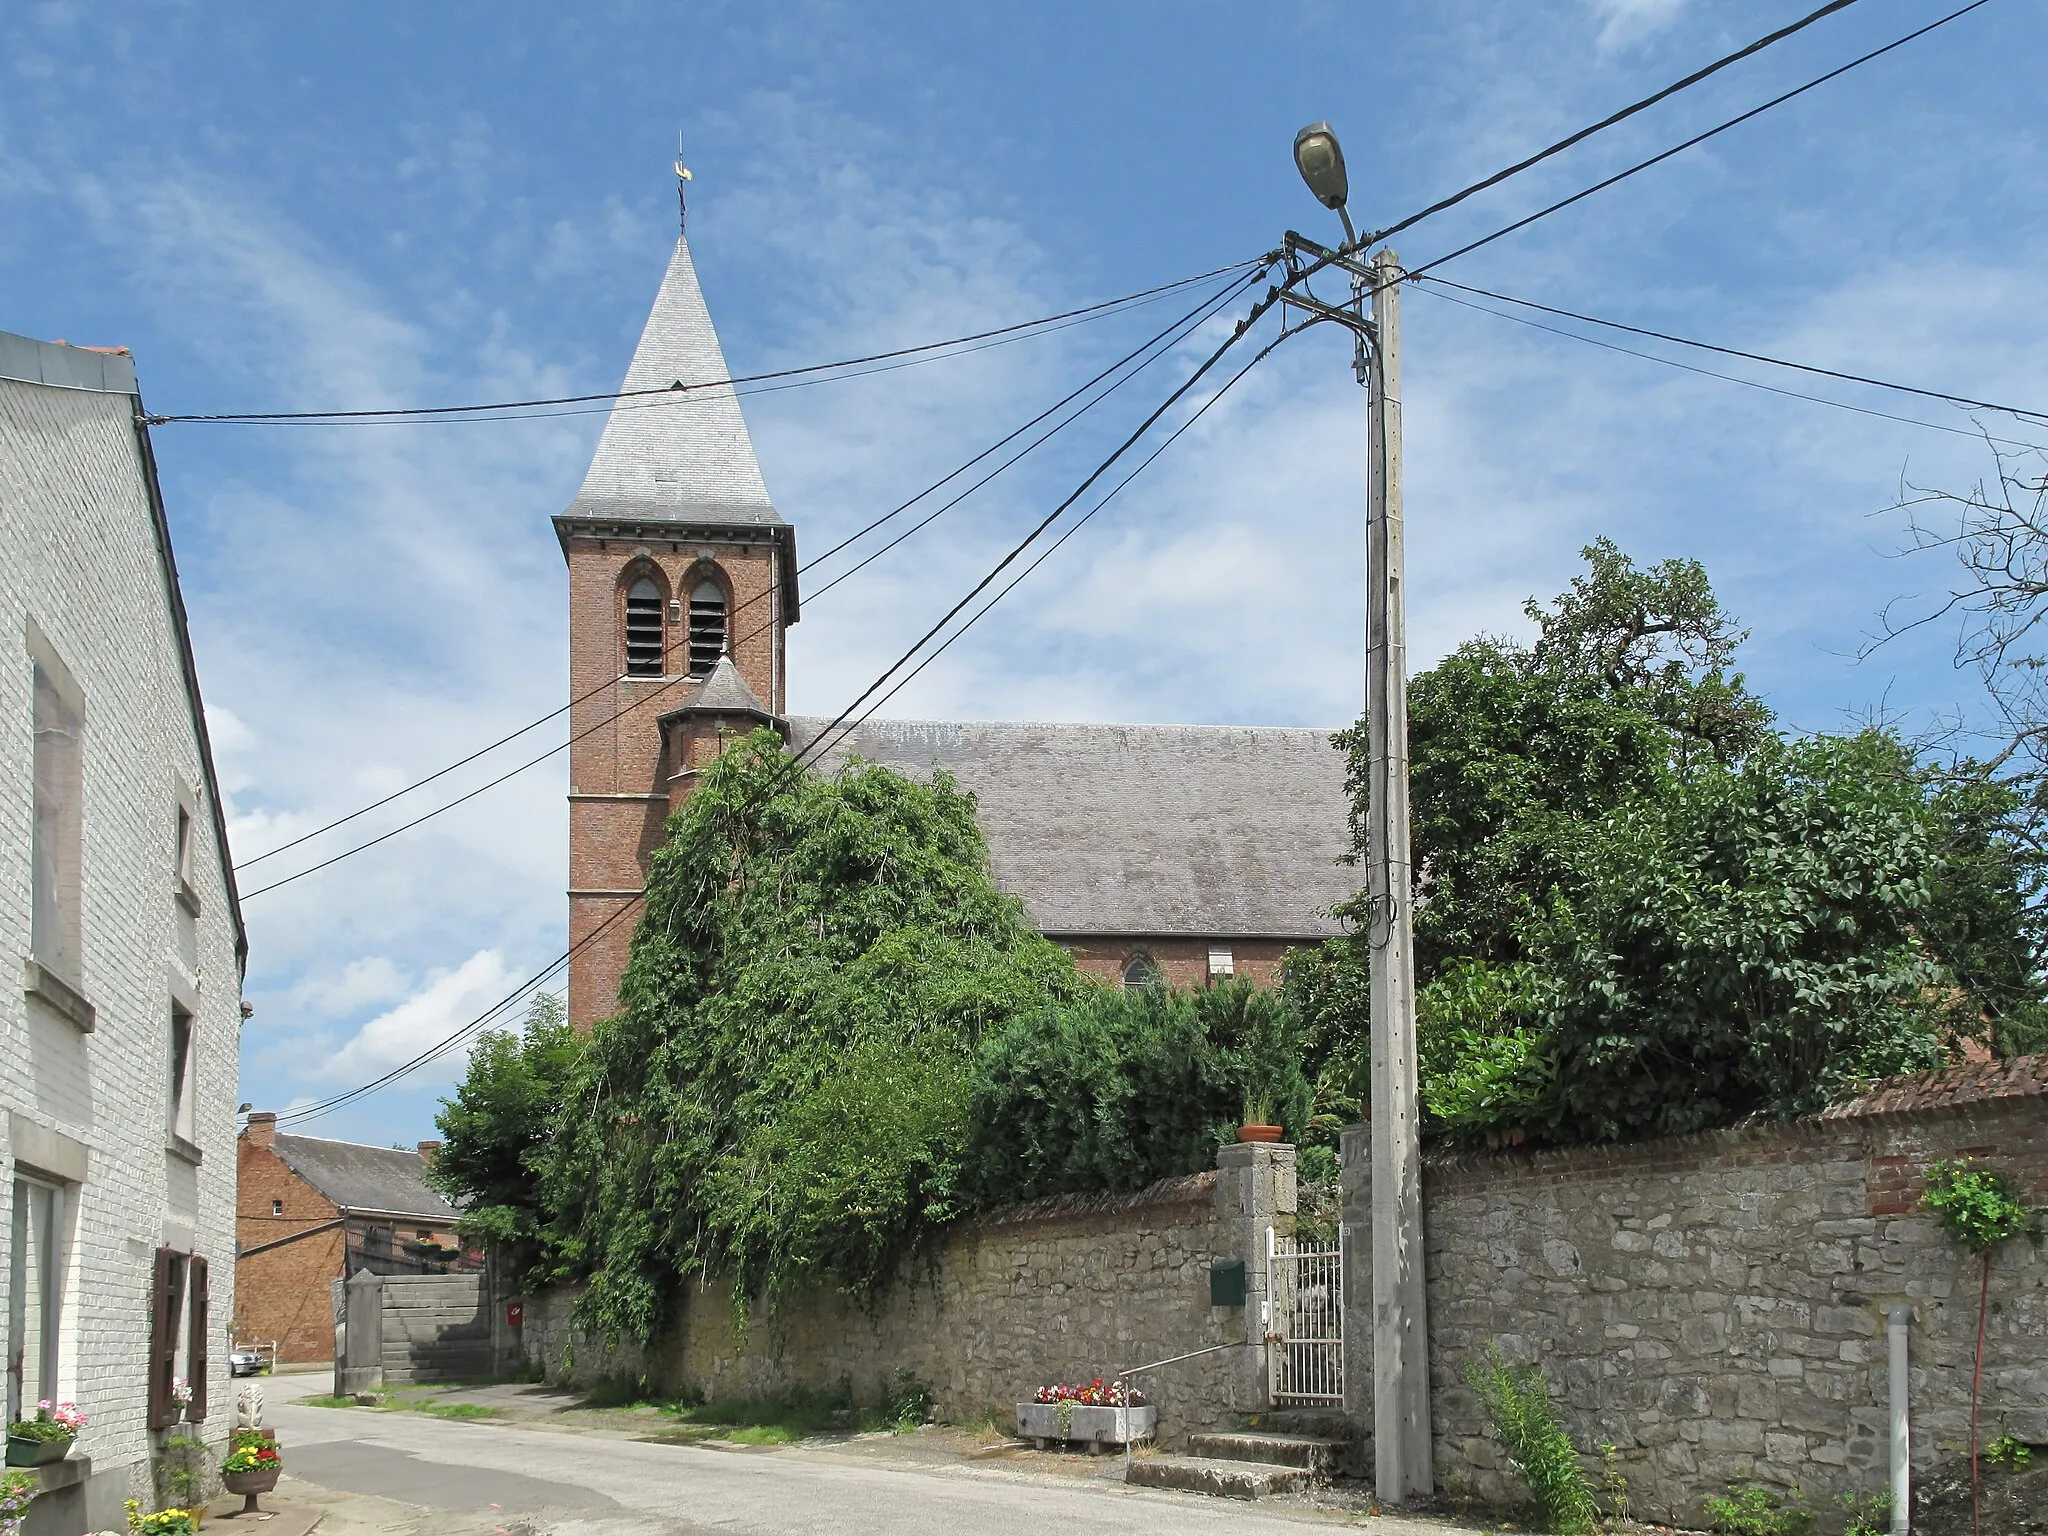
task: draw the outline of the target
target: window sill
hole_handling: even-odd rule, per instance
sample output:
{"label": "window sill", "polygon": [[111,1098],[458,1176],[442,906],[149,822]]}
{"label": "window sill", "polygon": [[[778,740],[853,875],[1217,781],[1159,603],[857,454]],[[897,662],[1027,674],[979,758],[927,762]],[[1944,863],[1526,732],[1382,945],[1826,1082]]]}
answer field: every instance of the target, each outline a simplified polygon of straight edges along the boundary
{"label": "window sill", "polygon": [[38,998],[63,1016],[82,1033],[93,1033],[96,1028],[96,1009],[83,993],[31,956],[26,956],[22,964],[22,984],[25,994]]}
{"label": "window sill", "polygon": [[179,877],[175,898],[188,914],[196,918],[201,914],[201,898],[198,891],[189,880]]}
{"label": "window sill", "polygon": [[199,1146],[174,1132],[167,1132],[166,1149],[167,1153],[195,1166],[203,1164],[203,1151]]}

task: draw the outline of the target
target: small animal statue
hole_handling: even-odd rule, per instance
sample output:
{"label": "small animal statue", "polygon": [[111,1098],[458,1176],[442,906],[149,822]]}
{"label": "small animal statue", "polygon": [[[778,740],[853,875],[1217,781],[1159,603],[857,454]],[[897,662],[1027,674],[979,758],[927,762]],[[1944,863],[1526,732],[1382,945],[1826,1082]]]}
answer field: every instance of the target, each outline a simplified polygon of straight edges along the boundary
{"label": "small animal statue", "polygon": [[245,1430],[259,1429],[262,1425],[265,1397],[261,1384],[250,1383],[240,1387],[237,1394],[235,1413],[235,1428]]}

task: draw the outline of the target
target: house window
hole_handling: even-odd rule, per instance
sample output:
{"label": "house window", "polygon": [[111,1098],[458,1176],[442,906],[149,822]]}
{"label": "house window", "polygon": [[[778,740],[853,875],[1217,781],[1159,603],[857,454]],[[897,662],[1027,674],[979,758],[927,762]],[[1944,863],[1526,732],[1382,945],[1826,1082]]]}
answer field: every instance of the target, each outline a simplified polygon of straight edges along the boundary
{"label": "house window", "polygon": [[660,590],[650,578],[642,577],[633,582],[627,593],[625,604],[626,671],[628,676],[662,676],[665,669],[665,643]]}
{"label": "house window", "polygon": [[[150,1429],[170,1428],[182,1418],[197,1422],[207,1418],[210,1339],[208,1265],[205,1258],[163,1246],[154,1252],[147,1418]],[[190,1402],[179,1404],[176,1388],[180,1380],[190,1385]]]}
{"label": "house window", "polygon": [[82,707],[77,690],[57,659],[32,635],[33,666],[33,806],[31,840],[31,954],[40,964],[74,987],[80,983],[83,764]]}
{"label": "house window", "polygon": [[727,611],[724,591],[716,581],[707,578],[700,581],[691,593],[689,608],[689,670],[692,675],[701,676],[711,672],[726,649],[727,633]]}
{"label": "house window", "polygon": [[1208,976],[1212,981],[1230,978],[1234,975],[1234,959],[1232,950],[1228,947],[1211,945],[1208,954]]}
{"label": "house window", "polygon": [[195,1029],[193,1014],[173,1003],[170,1019],[170,1104],[169,1127],[173,1133],[189,1142],[195,1141],[194,1124]]}
{"label": "house window", "polygon": [[1164,974],[1156,960],[1147,951],[1134,951],[1125,961],[1121,974],[1121,982],[1124,990],[1154,989],[1163,989],[1165,982]]}
{"label": "house window", "polygon": [[274,1216],[282,1216],[284,1213],[284,1202],[280,1199],[272,1199],[271,1204],[271,1214]]}
{"label": "house window", "polygon": [[65,1191],[57,1185],[19,1176],[14,1180],[7,1355],[7,1412],[10,1420],[22,1416],[23,1406],[62,1396],[58,1381],[63,1277],[62,1251],[65,1214]]}

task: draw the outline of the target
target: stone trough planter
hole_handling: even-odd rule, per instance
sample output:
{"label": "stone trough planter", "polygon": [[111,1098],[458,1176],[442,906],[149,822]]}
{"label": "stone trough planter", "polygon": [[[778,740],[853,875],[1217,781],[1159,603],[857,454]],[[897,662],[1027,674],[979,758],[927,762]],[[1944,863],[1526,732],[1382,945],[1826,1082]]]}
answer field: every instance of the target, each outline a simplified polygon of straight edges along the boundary
{"label": "stone trough planter", "polygon": [[1039,1449],[1052,1449],[1063,1443],[1087,1447],[1091,1452],[1154,1438],[1157,1408],[1147,1405],[1120,1407],[1074,1405],[1068,1434],[1061,1436],[1059,1403],[1017,1403],[1016,1408],[1019,1437],[1034,1441]]}

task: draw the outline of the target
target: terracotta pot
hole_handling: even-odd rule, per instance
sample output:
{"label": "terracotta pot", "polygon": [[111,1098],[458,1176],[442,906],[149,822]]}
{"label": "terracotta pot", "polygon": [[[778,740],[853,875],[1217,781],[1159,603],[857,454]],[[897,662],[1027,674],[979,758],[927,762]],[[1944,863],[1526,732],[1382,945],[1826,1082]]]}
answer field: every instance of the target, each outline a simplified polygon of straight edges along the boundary
{"label": "terracotta pot", "polygon": [[1282,1139],[1283,1127],[1269,1124],[1243,1124],[1237,1130],[1237,1140],[1242,1143],[1262,1142],[1277,1143]]}
{"label": "terracotta pot", "polygon": [[281,1467],[274,1466],[264,1470],[223,1474],[223,1487],[228,1493],[247,1496],[273,1491],[281,1474]]}

